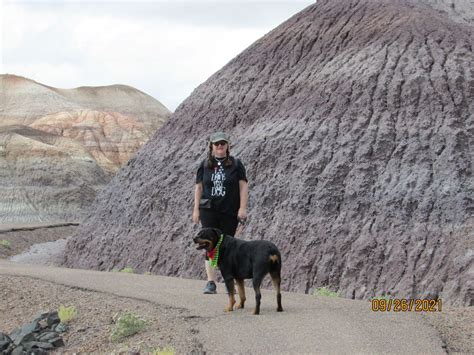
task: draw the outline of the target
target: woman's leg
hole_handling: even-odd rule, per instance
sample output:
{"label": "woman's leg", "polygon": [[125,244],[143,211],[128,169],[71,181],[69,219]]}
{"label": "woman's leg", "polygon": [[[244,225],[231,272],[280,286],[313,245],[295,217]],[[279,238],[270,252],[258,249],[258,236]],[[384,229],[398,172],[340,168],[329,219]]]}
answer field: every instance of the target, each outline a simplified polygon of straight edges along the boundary
{"label": "woman's leg", "polygon": [[[217,214],[205,209],[201,209],[200,214],[201,224],[203,228],[219,228],[219,219]],[[216,278],[216,274],[214,268],[212,268],[206,254],[205,263],[205,267],[207,278],[207,284],[204,290],[204,293],[211,294],[216,293],[216,284],[215,286]]]}
{"label": "woman's leg", "polygon": [[232,216],[224,214],[220,214],[219,217],[219,227],[225,235],[235,236],[236,231],[238,226],[238,221],[237,216]]}

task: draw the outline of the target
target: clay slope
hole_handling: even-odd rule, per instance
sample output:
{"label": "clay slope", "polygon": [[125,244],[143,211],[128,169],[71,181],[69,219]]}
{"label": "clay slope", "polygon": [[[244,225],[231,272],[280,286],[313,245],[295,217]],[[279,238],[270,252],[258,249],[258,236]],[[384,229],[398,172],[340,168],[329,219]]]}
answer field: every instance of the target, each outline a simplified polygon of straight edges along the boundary
{"label": "clay slope", "polygon": [[[8,167],[0,181],[0,223],[22,223],[69,221],[78,221],[82,219],[85,207],[91,203],[97,191],[106,184],[117,170],[129,160],[170,115],[169,111],[155,99],[133,88],[121,84],[108,87],[83,87],[69,90],[53,88],[22,77],[11,75],[0,75],[0,131],[2,135],[0,164]],[[43,137],[50,137],[47,143],[43,143]],[[68,175],[75,175],[76,179],[67,179]],[[38,159],[36,148],[41,152]],[[27,150],[31,145],[35,150]],[[18,177],[12,181],[11,176]]]}
{"label": "clay slope", "polygon": [[439,10],[439,1],[381,0],[319,0],[256,42],[201,85],[182,103],[173,116],[100,194],[98,201],[75,237],[68,244],[65,265],[100,270],[129,266],[162,274],[190,277],[203,277],[202,255],[194,249],[191,239],[198,229],[191,225],[192,194],[195,170],[205,155],[206,138],[212,130],[227,130],[235,140],[232,150],[247,166],[251,193],[248,224],[241,236],[248,239],[270,239],[279,246],[284,256],[284,289],[306,292],[325,285],[346,297],[361,298],[384,295],[400,298],[441,297],[446,304],[473,305],[474,210],[473,147],[474,105],[472,99],[473,28],[468,22],[460,23],[458,14]]}
{"label": "clay slope", "polygon": [[16,126],[0,127],[0,224],[18,224],[39,222],[80,221],[82,217],[81,212],[91,204],[97,192],[109,181],[108,177],[82,145],[72,140],[23,126]]}

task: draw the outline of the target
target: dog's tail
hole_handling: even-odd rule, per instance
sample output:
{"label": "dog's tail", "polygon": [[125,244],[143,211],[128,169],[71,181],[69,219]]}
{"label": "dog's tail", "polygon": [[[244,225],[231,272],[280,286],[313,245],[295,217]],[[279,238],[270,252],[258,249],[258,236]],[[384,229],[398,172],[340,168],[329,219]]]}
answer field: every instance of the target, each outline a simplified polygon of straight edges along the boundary
{"label": "dog's tail", "polygon": [[278,253],[273,253],[269,255],[270,270],[273,271],[279,271],[281,268],[281,255]]}
{"label": "dog's tail", "polygon": [[271,263],[278,263],[280,260],[279,256],[275,254],[271,255],[270,255],[269,259]]}

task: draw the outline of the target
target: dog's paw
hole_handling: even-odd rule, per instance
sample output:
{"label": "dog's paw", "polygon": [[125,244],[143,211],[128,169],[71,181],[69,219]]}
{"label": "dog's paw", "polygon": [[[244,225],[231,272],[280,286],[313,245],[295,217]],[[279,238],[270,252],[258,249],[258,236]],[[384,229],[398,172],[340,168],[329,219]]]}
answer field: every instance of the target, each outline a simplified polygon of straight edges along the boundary
{"label": "dog's paw", "polygon": [[233,311],[233,307],[226,307],[224,310],[224,312],[232,312]]}
{"label": "dog's paw", "polygon": [[239,303],[235,308],[236,310],[239,309],[244,309],[244,305]]}

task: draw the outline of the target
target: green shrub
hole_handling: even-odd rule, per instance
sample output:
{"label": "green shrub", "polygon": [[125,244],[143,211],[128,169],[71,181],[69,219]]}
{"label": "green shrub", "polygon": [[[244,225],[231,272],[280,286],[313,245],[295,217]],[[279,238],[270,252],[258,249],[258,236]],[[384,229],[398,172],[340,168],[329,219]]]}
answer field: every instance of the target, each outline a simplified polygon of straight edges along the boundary
{"label": "green shrub", "polygon": [[325,287],[322,287],[318,288],[313,291],[313,295],[320,296],[335,297],[339,297],[339,293],[330,290]]}
{"label": "green shrub", "polygon": [[9,248],[11,247],[11,241],[7,240],[1,240],[0,243],[0,245],[4,247]]}
{"label": "green shrub", "polygon": [[120,272],[127,273],[134,273],[134,272],[133,268],[129,267],[127,267],[123,268]]}
{"label": "green shrub", "polygon": [[130,312],[126,312],[120,316],[119,316],[113,329],[111,335],[111,341],[116,342],[120,341],[124,338],[135,334],[141,331],[146,325],[146,321],[139,318]]}
{"label": "green shrub", "polygon": [[77,312],[75,306],[66,307],[62,305],[60,305],[59,308],[58,313],[61,323],[66,323],[73,319],[77,314]]}

